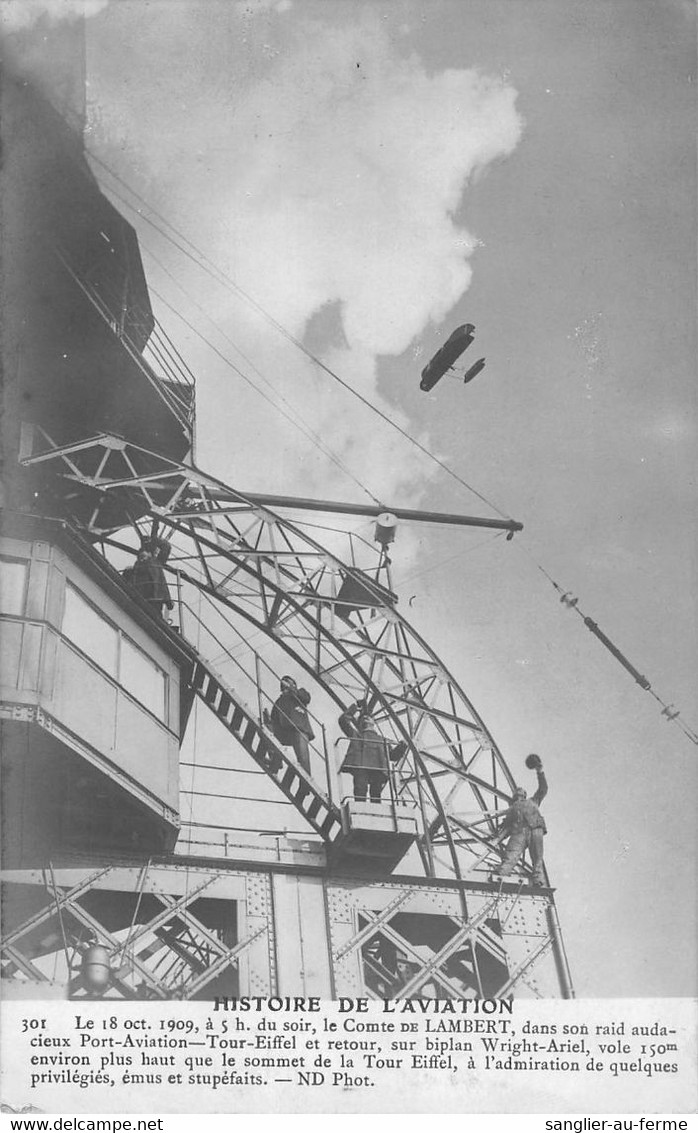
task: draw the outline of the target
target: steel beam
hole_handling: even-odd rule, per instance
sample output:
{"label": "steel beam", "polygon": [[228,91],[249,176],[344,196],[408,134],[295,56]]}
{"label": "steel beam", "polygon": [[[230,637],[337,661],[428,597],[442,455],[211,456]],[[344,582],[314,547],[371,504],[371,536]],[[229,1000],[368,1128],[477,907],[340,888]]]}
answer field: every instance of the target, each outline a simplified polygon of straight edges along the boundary
{"label": "steel beam", "polygon": [[[513,534],[523,530],[523,523],[511,519],[495,519],[470,516],[454,513],[433,512],[419,509],[411,509],[388,506],[368,505],[299,497],[293,497],[270,494],[251,493],[240,491],[247,501],[264,506],[373,517],[386,513],[411,522],[424,522],[451,525],[484,528],[507,531]],[[218,502],[239,502],[239,496],[221,491],[210,491],[210,496]]]}

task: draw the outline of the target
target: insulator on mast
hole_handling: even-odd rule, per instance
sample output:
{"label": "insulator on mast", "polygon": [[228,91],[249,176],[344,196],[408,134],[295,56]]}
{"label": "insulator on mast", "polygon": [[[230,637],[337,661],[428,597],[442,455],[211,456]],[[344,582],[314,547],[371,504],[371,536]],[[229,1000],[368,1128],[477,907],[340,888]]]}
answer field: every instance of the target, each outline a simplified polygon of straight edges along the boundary
{"label": "insulator on mast", "polygon": [[645,690],[649,690],[651,686],[650,682],[629,662],[592,619],[588,617],[584,617],[584,623],[587,627],[605,646],[609,651],[619,662],[633,677],[638,684]]}

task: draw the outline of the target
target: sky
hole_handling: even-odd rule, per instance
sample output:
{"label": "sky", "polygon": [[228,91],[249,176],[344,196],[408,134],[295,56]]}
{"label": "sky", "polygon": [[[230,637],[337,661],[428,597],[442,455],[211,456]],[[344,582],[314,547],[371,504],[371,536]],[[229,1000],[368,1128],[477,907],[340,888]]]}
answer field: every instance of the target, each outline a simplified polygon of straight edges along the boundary
{"label": "sky", "polygon": [[[197,375],[197,462],[239,489],[368,501],[367,491],[387,504],[517,518],[526,530],[513,541],[438,527],[402,528],[392,556],[405,611],[473,699],[517,777],[529,750],[543,755],[550,786],[546,853],[577,993],[586,996],[685,996],[696,992],[695,811],[697,749],[562,604],[538,564],[591,616],[693,728],[697,728],[695,582],[696,548],[695,9],[684,0],[586,0],[509,0],[198,2],[194,0],[95,0],[87,8],[87,146],[290,332],[495,506],[484,503],[336,385],[231,290],[216,283],[133,212],[156,309]],[[427,396],[418,389],[420,369],[455,327],[469,320],[477,326],[468,361],[487,356],[485,372],[466,387],[447,377]],[[323,441],[350,476],[273,408],[171,311],[172,306]],[[32,26],[49,37],[80,8],[36,1]],[[0,12],[10,35],[29,24],[27,3]],[[106,189],[134,199],[96,163]]]}

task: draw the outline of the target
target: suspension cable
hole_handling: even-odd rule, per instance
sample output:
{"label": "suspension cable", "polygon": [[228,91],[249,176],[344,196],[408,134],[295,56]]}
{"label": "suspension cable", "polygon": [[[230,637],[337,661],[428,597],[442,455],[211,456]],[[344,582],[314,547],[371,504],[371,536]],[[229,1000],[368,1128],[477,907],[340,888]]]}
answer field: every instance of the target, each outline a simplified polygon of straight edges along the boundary
{"label": "suspension cable", "polygon": [[275,396],[288,408],[293,418],[269,397],[241,370],[215,347],[206,336],[185,319],[183,315],[159,293],[154,288],[150,288],[153,294],[200,338],[228,365],[267,402],[309,439],[379,507],[383,506],[380,500],[355,476],[344,462],[324,444],[318,435],[304,420],[302,416],[262,373],[229,336],[208,314],[202,306],[191,296],[174,275],[159,259],[147,245],[143,244],[144,249],[161,270],[174,282],[193,305],[204,315],[225,341],[229,343],[267,386],[274,391]]}
{"label": "suspension cable", "polygon": [[[93,159],[98,164],[190,247],[187,248],[128,201],[112,190],[117,197],[204,271],[243,300],[318,367],[376,414],[384,421],[449,475],[503,518],[511,518],[387,415],[337,374],[269,313],[258,302],[199,250],[194,243],[165,218],[112,169],[91,151],[87,151]],[[661,715],[678,726],[686,737],[698,747],[698,733],[681,719],[680,712],[671,704],[666,702],[655,692],[650,683],[629,661],[592,619],[584,614],[578,607],[578,599],[563,589],[524,547],[536,566],[558,593],[563,604],[577,613],[585,625],[641,687],[653,697],[661,707]],[[159,296],[164,303],[196,333],[200,333],[168,303]],[[211,348],[248,381],[240,371],[212,346]]]}

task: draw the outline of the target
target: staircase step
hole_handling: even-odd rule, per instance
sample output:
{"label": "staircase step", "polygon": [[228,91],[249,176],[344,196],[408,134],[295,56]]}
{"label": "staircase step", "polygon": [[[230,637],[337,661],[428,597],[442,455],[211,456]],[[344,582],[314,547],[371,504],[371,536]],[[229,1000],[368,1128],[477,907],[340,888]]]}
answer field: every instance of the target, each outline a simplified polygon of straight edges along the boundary
{"label": "staircase step", "polygon": [[295,770],[288,764],[286,764],[280,784],[285,791],[290,792],[295,776]]}
{"label": "staircase step", "polygon": [[305,813],[307,818],[312,821],[317,819],[318,814],[324,805],[321,799],[316,794],[312,799]]}
{"label": "staircase step", "polygon": [[222,691],[217,711],[217,714],[223,722],[227,723],[230,711],[233,705],[233,703],[229,695],[224,691]]}
{"label": "staircase step", "polygon": [[324,821],[320,825],[320,834],[329,841],[333,841],[341,831],[341,823],[331,812]]}
{"label": "staircase step", "polygon": [[196,691],[200,693],[205,685],[207,679],[209,679],[209,674],[198,662],[194,667],[192,675],[192,686]]}

